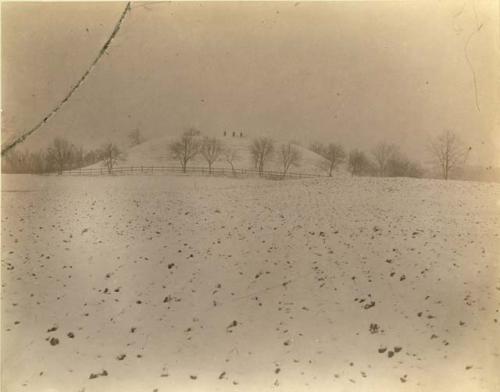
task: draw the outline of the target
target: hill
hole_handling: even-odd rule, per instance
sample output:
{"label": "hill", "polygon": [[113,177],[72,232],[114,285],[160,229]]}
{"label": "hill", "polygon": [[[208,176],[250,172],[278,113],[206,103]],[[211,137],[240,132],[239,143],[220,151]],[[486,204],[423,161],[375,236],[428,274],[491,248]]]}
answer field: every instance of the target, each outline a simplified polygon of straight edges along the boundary
{"label": "hill", "polygon": [[[119,166],[179,166],[179,162],[170,156],[168,146],[176,139],[170,136],[149,140],[128,150],[123,161],[119,162]],[[220,138],[226,148],[230,148],[237,151],[237,157],[234,163],[235,169],[252,169],[254,168],[249,151],[249,147],[253,139],[245,137],[233,137],[229,136]],[[290,168],[289,171],[299,173],[325,173],[318,166],[319,162],[324,161],[324,158],[300,145],[294,145],[301,153],[301,161],[300,166]],[[282,171],[282,166],[276,153],[273,158],[265,165],[265,170]],[[204,167],[208,165],[202,156],[198,154],[188,165],[188,167]],[[214,168],[232,168],[222,155],[214,165]],[[275,140],[275,148],[278,149],[280,145],[287,142]],[[338,172],[345,175],[343,170]]]}

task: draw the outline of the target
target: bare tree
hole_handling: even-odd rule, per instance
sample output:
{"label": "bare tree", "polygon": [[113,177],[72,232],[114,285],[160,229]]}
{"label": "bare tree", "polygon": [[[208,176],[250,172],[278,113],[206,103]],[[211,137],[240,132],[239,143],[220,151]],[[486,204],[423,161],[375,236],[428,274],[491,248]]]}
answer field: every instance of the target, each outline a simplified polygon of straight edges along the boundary
{"label": "bare tree", "polygon": [[130,141],[130,146],[132,147],[140,144],[144,142],[145,140],[140,131],[138,128],[136,128],[128,134],[128,137]]}
{"label": "bare tree", "polygon": [[212,171],[212,166],[219,158],[222,153],[223,149],[223,145],[217,138],[213,137],[211,138],[205,137],[201,143],[200,148],[201,155],[204,157],[208,164],[209,172],[211,175]]}
{"label": "bare tree", "polygon": [[423,170],[418,163],[412,161],[405,157],[399,154],[392,158],[387,162],[386,169],[386,175],[392,177],[422,177],[423,173]]}
{"label": "bare tree", "polygon": [[100,158],[102,159],[103,163],[107,168],[109,173],[111,174],[114,167],[120,158],[122,157],[122,153],[118,147],[114,144],[110,142],[103,145],[100,150]]}
{"label": "bare tree", "polygon": [[29,151],[19,151],[18,148],[11,148],[2,158],[2,171],[12,173],[41,173],[55,171],[62,174],[62,171],[81,167],[97,162],[99,159],[94,157],[90,162],[87,158],[88,154],[97,155],[96,151],[85,152],[82,147],[76,147],[72,144],[68,142],[59,140],[54,141],[47,151],[43,150]]}
{"label": "bare tree", "polygon": [[71,165],[71,169],[78,168],[80,168],[84,166],[84,156],[85,154],[82,146],[78,147],[73,147],[72,160]]}
{"label": "bare tree", "polygon": [[61,138],[56,138],[49,147],[47,151],[47,158],[50,164],[54,166],[58,173],[58,174],[62,174],[63,171],[71,165],[73,157],[74,146],[66,140]]}
{"label": "bare tree", "polygon": [[40,150],[38,151],[32,152],[30,155],[30,168],[32,173],[39,173],[37,174],[43,173],[47,171],[47,159],[45,154],[44,151]]}
{"label": "bare tree", "polygon": [[170,153],[172,154],[172,157],[180,162],[183,171],[185,174],[188,162],[194,158],[199,152],[200,148],[200,143],[198,137],[201,132],[193,128],[190,128],[183,133],[179,140],[172,142],[169,146]]}
{"label": "bare tree", "polygon": [[342,146],[338,144],[331,143],[326,146],[321,146],[318,151],[318,154],[322,156],[324,160],[319,161],[318,165],[322,169],[327,171],[329,176],[331,177],[334,171],[340,164],[344,162],[346,154]]}
{"label": "bare tree", "polygon": [[365,153],[362,151],[356,149],[349,152],[348,165],[348,169],[352,176],[357,175],[368,174],[371,169],[371,164]]}
{"label": "bare tree", "polygon": [[255,139],[250,146],[249,151],[250,149],[251,156],[255,166],[258,170],[260,176],[264,175],[263,174],[264,168],[265,163],[270,159],[271,159],[274,152],[274,142],[270,138],[264,137],[260,137],[262,138]]}
{"label": "bare tree", "polygon": [[290,143],[280,145],[279,154],[279,160],[283,168],[283,177],[285,177],[290,167],[292,166],[296,167],[300,165],[302,157],[301,152],[295,146]]}
{"label": "bare tree", "polygon": [[388,165],[389,161],[393,159],[397,159],[399,154],[399,149],[396,145],[383,142],[378,144],[373,148],[372,153],[374,160],[376,173],[380,176],[387,176]]}
{"label": "bare tree", "polygon": [[28,151],[20,151],[14,148],[6,152],[2,157],[2,172],[11,173],[24,173],[29,172],[29,155]]}
{"label": "bare tree", "polygon": [[223,149],[223,155],[226,162],[230,164],[232,171],[233,175],[235,174],[235,170],[234,165],[235,161],[239,159],[239,155],[236,149],[229,147],[227,147]]}
{"label": "bare tree", "polygon": [[443,179],[448,180],[450,175],[454,171],[460,168],[465,164],[470,148],[468,150],[461,140],[452,132],[447,130],[433,140],[429,146],[429,150],[432,156],[434,165],[437,167],[440,172]]}

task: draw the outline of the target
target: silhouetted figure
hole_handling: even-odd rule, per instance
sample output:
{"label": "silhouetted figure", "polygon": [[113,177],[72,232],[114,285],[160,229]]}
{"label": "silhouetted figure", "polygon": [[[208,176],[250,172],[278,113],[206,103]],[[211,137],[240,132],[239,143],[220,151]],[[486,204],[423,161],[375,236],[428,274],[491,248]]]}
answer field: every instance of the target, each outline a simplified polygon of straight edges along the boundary
{"label": "silhouetted figure", "polygon": [[228,132],[224,131],[223,136],[226,137],[226,133]]}
{"label": "silhouetted figure", "polygon": [[243,132],[240,132],[240,137],[243,137]]}
{"label": "silhouetted figure", "polygon": [[235,132],[233,130],[232,136],[235,137]]}

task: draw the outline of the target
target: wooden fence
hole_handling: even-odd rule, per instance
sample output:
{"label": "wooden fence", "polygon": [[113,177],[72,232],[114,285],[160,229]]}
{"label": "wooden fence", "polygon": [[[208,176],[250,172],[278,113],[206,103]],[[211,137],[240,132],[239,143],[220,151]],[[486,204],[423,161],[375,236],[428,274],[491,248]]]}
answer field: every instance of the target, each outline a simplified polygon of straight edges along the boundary
{"label": "wooden fence", "polygon": [[[185,173],[181,167],[169,166],[123,166],[121,167],[114,167],[110,172],[106,167],[98,168],[83,168],[63,171],[61,175],[68,176],[95,176],[118,175],[161,175],[172,174],[184,176],[192,175],[213,176],[240,177],[259,177],[259,170],[249,169],[212,168],[210,173],[207,167],[187,167]],[[284,176],[282,172],[276,171],[262,171],[262,177],[269,179],[314,178],[325,177],[325,175],[304,173],[287,172]],[[46,175],[58,175],[58,173],[49,173]]]}

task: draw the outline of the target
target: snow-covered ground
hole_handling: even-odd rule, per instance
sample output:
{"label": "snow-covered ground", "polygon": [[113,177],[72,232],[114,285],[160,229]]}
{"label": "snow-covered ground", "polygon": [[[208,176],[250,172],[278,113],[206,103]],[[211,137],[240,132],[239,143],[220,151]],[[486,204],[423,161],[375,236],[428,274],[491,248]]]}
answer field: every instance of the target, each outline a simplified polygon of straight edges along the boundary
{"label": "snow-covered ground", "polygon": [[500,184],[398,179],[352,178],[276,181],[245,179],[180,177],[60,177],[2,176],[2,391],[396,391],[500,391],[500,276]]}

